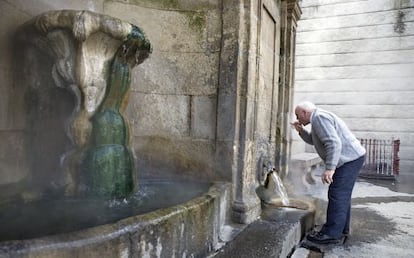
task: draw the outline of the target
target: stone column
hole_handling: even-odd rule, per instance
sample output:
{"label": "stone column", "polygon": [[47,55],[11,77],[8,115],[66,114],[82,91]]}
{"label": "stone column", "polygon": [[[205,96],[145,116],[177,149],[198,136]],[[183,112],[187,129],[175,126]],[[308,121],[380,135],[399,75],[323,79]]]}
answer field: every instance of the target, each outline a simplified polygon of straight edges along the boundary
{"label": "stone column", "polygon": [[[233,221],[241,223],[249,223],[257,218],[261,212],[260,201],[255,191],[259,184],[258,175],[262,165],[260,161],[264,159],[273,162],[287,164],[287,118],[290,110],[290,106],[293,76],[294,34],[298,12],[294,13],[296,9],[292,8],[292,1],[284,1],[285,13],[284,30],[281,29],[281,14],[280,1],[263,0],[257,1],[223,0],[223,37],[220,68],[217,131],[217,167],[231,171],[233,183]],[[284,45],[280,45],[280,36],[285,36]],[[285,53],[280,62],[280,53]],[[281,71],[280,64],[284,66]]]}
{"label": "stone column", "polygon": [[295,69],[295,51],[297,23],[302,13],[299,5],[298,0],[282,0],[282,20],[281,53],[281,72],[280,74],[281,86],[283,93],[279,95],[284,99],[280,102],[283,106],[280,114],[281,118],[281,147],[279,167],[282,176],[287,175],[288,169],[288,163],[290,155],[291,139],[290,135],[291,131],[289,122],[293,112],[294,73]]}
{"label": "stone column", "polygon": [[232,0],[223,0],[223,36],[220,66],[219,97],[218,102],[217,147],[217,162],[219,167],[232,171],[233,191],[232,220],[239,223],[250,223],[258,217],[261,211],[260,201],[255,192],[255,187],[257,186],[255,161],[256,153],[254,139],[254,124],[255,94],[254,89],[255,85],[254,70],[256,66],[256,33],[254,29],[256,20],[254,8],[258,8],[254,1]]}

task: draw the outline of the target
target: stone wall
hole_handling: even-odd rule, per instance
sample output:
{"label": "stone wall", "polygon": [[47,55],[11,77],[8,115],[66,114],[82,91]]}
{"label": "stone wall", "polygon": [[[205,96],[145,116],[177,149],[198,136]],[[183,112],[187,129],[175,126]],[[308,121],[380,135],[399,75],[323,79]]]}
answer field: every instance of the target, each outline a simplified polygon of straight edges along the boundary
{"label": "stone wall", "polygon": [[146,33],[152,44],[154,49],[151,57],[134,71],[134,78],[132,82],[132,93],[130,97],[130,104],[127,110],[133,133],[133,142],[138,160],[139,176],[158,176],[163,177],[174,176],[193,177],[204,180],[213,178],[230,180],[231,175],[224,172],[219,172],[214,169],[214,158],[216,131],[216,114],[219,62],[221,42],[221,8],[220,1],[134,1],[106,1],[104,7],[105,13],[141,26]]}
{"label": "stone wall", "polygon": [[[347,0],[304,0],[300,2],[303,14],[298,24],[296,62],[295,103],[305,100],[310,100],[321,107],[334,112],[341,116],[358,137],[388,139],[393,137],[401,139],[400,156],[400,174],[412,173],[414,165],[414,115],[413,108],[414,86],[413,82],[414,72],[413,58],[414,54],[414,5],[413,1],[395,0],[369,0],[365,1]],[[293,153],[303,152],[305,147],[294,132]]]}

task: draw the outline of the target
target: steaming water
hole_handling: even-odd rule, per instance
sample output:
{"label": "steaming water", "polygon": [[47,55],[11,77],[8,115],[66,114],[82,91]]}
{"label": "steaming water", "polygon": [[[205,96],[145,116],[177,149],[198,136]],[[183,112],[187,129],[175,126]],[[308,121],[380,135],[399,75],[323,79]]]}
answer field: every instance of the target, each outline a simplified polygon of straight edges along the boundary
{"label": "steaming water", "polygon": [[73,199],[45,200],[27,203],[14,203],[11,205],[0,207],[0,241],[29,239],[43,236],[69,232],[96,226],[115,222],[128,217],[184,203],[207,192],[211,184],[196,182],[170,181],[146,181],[139,184],[139,191],[129,198],[124,200],[112,201],[100,199]]}
{"label": "steaming water", "polygon": [[280,197],[283,205],[288,206],[290,203],[286,189],[281,179],[277,173],[271,173],[272,178],[275,183],[275,190],[276,192]]}

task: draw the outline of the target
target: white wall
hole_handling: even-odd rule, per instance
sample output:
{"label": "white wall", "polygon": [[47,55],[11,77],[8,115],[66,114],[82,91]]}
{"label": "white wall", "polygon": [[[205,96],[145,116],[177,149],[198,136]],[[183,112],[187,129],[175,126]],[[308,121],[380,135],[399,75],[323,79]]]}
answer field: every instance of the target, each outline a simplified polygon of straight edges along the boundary
{"label": "white wall", "polygon": [[[389,139],[395,137],[401,139],[400,152],[400,174],[410,174],[414,172],[414,0],[302,0],[300,4],[303,12],[301,19],[298,24],[296,53],[295,104],[303,100],[310,100],[321,107],[334,112],[343,118],[358,137]],[[304,146],[293,131],[293,154],[304,151]]]}

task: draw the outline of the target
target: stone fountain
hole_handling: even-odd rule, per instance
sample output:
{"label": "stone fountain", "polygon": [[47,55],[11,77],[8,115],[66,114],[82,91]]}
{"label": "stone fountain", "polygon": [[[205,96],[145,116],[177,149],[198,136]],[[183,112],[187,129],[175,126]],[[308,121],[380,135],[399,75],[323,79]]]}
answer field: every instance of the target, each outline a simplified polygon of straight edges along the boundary
{"label": "stone fountain", "polygon": [[[104,1],[102,12],[132,21],[149,28],[154,52],[151,59],[133,70],[152,51],[145,35],[137,26],[112,17],[86,11],[53,11],[37,16],[22,27],[13,46],[16,50],[15,67],[18,76],[8,81],[13,89],[13,103],[17,100],[24,104],[24,112],[18,112],[20,124],[14,126],[16,138],[23,138],[19,145],[23,157],[10,173],[19,175],[3,182],[9,188],[0,199],[0,219],[3,238],[0,244],[0,255],[19,257],[72,257],[88,255],[94,257],[145,257],[204,256],[235,236],[222,231],[229,229],[232,233],[257,220],[263,212],[263,202],[256,195],[258,159],[262,154],[268,156],[283,176],[287,173],[289,148],[287,124],[293,89],[293,66],[295,26],[300,12],[296,0],[262,1],[263,6],[254,1],[190,1],[166,1]],[[30,216],[27,226],[17,230],[9,225],[23,225],[16,215],[38,210],[48,211],[43,218]],[[133,101],[124,115],[129,92],[129,77],[133,71]],[[131,136],[126,117],[130,117],[134,135],[134,152],[129,144]],[[46,220],[52,231],[40,234],[38,229]],[[210,182],[170,182],[179,177]],[[148,177],[169,178],[163,181],[146,181]],[[179,195],[184,197],[168,204],[169,197]],[[154,207],[154,199],[165,201],[163,206]],[[68,8],[64,0],[52,7]],[[18,236],[30,228],[32,236]],[[81,1],[77,8],[90,9]],[[123,215],[112,216],[114,210],[119,210]],[[280,215],[280,207],[270,209]],[[85,205],[76,209],[75,201]],[[59,229],[50,227],[51,223],[58,225]],[[266,37],[268,31],[276,33]]]}
{"label": "stone fountain", "polygon": [[138,182],[134,164],[135,158],[130,146],[130,131],[124,112],[127,104],[130,87],[131,70],[145,60],[152,53],[151,44],[141,29],[134,25],[112,17],[88,11],[62,10],[48,12],[34,18],[21,27],[17,35],[16,57],[24,75],[16,79],[17,84],[25,88],[27,135],[24,140],[27,151],[26,163],[29,170],[40,175],[46,175],[45,171],[54,172],[55,176],[30,178],[30,182],[17,199],[2,200],[0,219],[2,223],[0,256],[21,257],[72,257],[88,255],[94,257],[118,257],[173,256],[178,253],[202,254],[210,252],[217,244],[220,229],[225,221],[228,198],[229,184],[224,183],[160,182]]}

